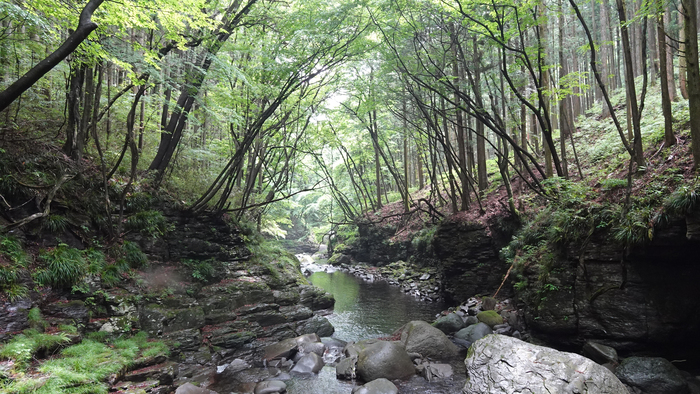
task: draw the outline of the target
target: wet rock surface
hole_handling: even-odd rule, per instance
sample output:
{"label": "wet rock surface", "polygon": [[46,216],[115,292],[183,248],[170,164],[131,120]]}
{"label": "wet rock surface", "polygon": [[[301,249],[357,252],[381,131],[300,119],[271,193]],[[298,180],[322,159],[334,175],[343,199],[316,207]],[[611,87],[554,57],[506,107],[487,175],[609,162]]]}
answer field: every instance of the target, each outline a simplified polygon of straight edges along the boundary
{"label": "wet rock surface", "polygon": [[[700,267],[697,263],[697,243],[685,238],[685,223],[676,223],[658,231],[648,245],[632,249],[628,255],[624,255],[622,249],[603,237],[593,237],[586,245],[570,245],[566,252],[566,259],[554,263],[558,268],[548,272],[551,292],[533,287],[517,292],[518,299],[524,305],[529,329],[534,337],[552,346],[572,348],[580,348],[588,339],[612,347],[623,353],[650,351],[671,359],[695,359],[700,349],[700,343],[696,340],[700,327],[700,285]],[[528,282],[536,284],[536,277],[545,273],[529,268],[524,274]]]}
{"label": "wet rock surface", "polygon": [[689,393],[689,388],[688,383],[681,373],[672,363],[665,359],[656,357],[631,357],[624,360],[616,370],[615,375],[624,383],[631,387],[639,390],[643,393],[666,394],[685,394]]}
{"label": "wet rock surface", "polygon": [[464,392],[476,394],[492,394],[522,392],[545,393],[575,393],[618,394],[627,393],[625,386],[607,369],[582,356],[530,344],[511,337],[494,334],[481,339],[473,344],[465,361],[469,379],[464,387]]}

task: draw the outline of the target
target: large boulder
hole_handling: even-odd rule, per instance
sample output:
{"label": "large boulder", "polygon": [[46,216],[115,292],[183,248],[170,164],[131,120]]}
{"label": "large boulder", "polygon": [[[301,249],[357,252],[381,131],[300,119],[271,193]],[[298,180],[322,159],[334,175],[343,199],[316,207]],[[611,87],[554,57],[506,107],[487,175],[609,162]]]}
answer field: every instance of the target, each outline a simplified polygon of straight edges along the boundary
{"label": "large boulder", "polygon": [[455,344],[451,342],[443,332],[424,321],[411,321],[404,326],[401,333],[401,341],[406,348],[406,351],[413,353],[418,353],[425,357],[440,359],[452,358],[458,355],[459,349]]}
{"label": "large boulder", "polygon": [[483,338],[472,345],[465,360],[468,378],[463,391],[472,394],[550,393],[567,394],[628,394],[627,388],[609,370],[582,356],[571,353],[562,352],[549,348],[533,345],[511,337],[495,334]]}
{"label": "large boulder", "polygon": [[434,326],[446,334],[452,334],[458,331],[464,327],[464,322],[462,319],[462,317],[455,313],[451,313],[441,317],[435,321]]}
{"label": "large boulder", "polygon": [[688,385],[681,373],[672,363],[665,359],[657,357],[631,357],[624,360],[616,370],[615,374],[621,381],[628,385],[639,389],[645,394],[683,394],[688,393]]}
{"label": "large boulder", "polygon": [[367,344],[359,353],[356,370],[357,376],[367,382],[380,378],[393,379],[399,379],[409,377],[415,373],[414,365],[405,348],[396,342],[376,341]]}

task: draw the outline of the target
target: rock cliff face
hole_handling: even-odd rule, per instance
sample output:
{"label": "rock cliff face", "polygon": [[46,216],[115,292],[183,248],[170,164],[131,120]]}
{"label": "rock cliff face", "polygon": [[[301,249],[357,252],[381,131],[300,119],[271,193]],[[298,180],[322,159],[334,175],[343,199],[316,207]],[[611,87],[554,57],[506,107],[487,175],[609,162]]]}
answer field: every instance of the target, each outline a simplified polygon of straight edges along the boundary
{"label": "rock cliff face", "polygon": [[349,251],[354,260],[378,266],[383,266],[396,261],[406,261],[420,267],[432,267],[436,269],[442,283],[441,291],[447,300],[457,303],[477,294],[488,295],[493,294],[499,286],[508,268],[499,258],[498,252],[510,239],[514,227],[508,220],[496,222],[488,225],[449,220],[442,222],[437,228],[432,238],[427,245],[417,247],[411,240],[400,242],[388,241],[395,233],[395,228],[374,226],[365,224],[359,226],[360,239]]}
{"label": "rock cliff face", "polygon": [[[524,269],[522,281],[518,284],[513,273],[501,293],[514,291],[524,312],[527,325],[534,339],[556,347],[579,351],[586,340],[593,340],[627,353],[649,350],[668,358],[695,359],[700,347],[697,338],[700,327],[700,277],[700,241],[687,239],[686,221],[679,221],[657,232],[652,243],[624,250],[607,237],[595,236],[584,244],[570,244],[549,268],[534,264]],[[418,251],[410,241],[392,244],[387,241],[396,229],[361,227],[361,239],[350,252],[355,260],[380,266],[392,261],[406,259],[414,264],[436,267],[442,284],[441,290],[448,300],[459,302],[477,294],[491,294],[498,288],[508,267],[499,257],[499,250],[510,240],[513,225],[506,220],[484,225],[447,220],[439,225],[428,248]],[[545,286],[535,286],[542,277],[547,277]]]}
{"label": "rock cliff face", "polygon": [[[549,290],[527,288],[516,293],[526,309],[526,319],[533,336],[549,344],[577,349],[588,339],[608,345],[622,351],[637,351],[650,349],[672,358],[695,357],[700,348],[696,338],[700,328],[700,265],[698,261],[700,242],[686,240],[685,222],[679,222],[657,233],[651,244],[633,248],[627,253],[606,239],[598,238],[585,244],[568,247],[565,258],[558,261],[548,273]],[[541,274],[541,270],[527,269],[526,274],[531,284]]]}

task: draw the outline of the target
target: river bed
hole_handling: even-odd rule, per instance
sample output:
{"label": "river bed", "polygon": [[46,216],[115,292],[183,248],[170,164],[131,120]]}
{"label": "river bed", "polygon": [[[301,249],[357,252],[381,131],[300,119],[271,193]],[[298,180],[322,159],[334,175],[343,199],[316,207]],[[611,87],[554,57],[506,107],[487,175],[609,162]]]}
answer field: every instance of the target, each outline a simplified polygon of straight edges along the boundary
{"label": "river bed", "polygon": [[[315,265],[312,274],[308,276],[310,282],[335,296],[335,306],[332,314],[326,316],[335,328],[334,338],[346,341],[357,341],[371,338],[390,337],[399,327],[412,320],[423,320],[431,322],[446,306],[440,302],[425,302],[405,293],[401,289],[382,280],[372,281],[365,281],[346,272],[336,270],[331,266]],[[288,394],[349,394],[358,383],[336,380],[334,366],[325,366],[317,376],[305,379],[295,378],[287,383]],[[429,393],[434,394],[459,392],[464,382],[463,371],[457,366],[454,380],[429,383],[421,377],[416,376],[408,381],[396,382],[401,393]],[[301,264],[314,264],[309,255],[300,255]]]}

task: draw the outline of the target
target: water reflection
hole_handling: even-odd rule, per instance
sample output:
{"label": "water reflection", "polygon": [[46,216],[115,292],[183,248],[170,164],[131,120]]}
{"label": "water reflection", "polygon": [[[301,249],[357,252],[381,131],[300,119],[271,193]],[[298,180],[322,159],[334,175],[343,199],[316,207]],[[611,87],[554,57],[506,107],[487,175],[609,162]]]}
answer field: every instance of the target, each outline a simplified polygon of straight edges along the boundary
{"label": "water reflection", "polygon": [[444,304],[422,302],[411,296],[405,294],[398,288],[390,285],[384,281],[368,282],[359,279],[345,272],[337,271],[332,273],[322,272],[315,272],[308,278],[313,284],[333,294],[336,301],[333,314],[327,317],[336,330],[333,336],[346,341],[354,341],[391,335],[395,330],[411,320],[421,320],[432,321],[437,313],[444,309]]}

